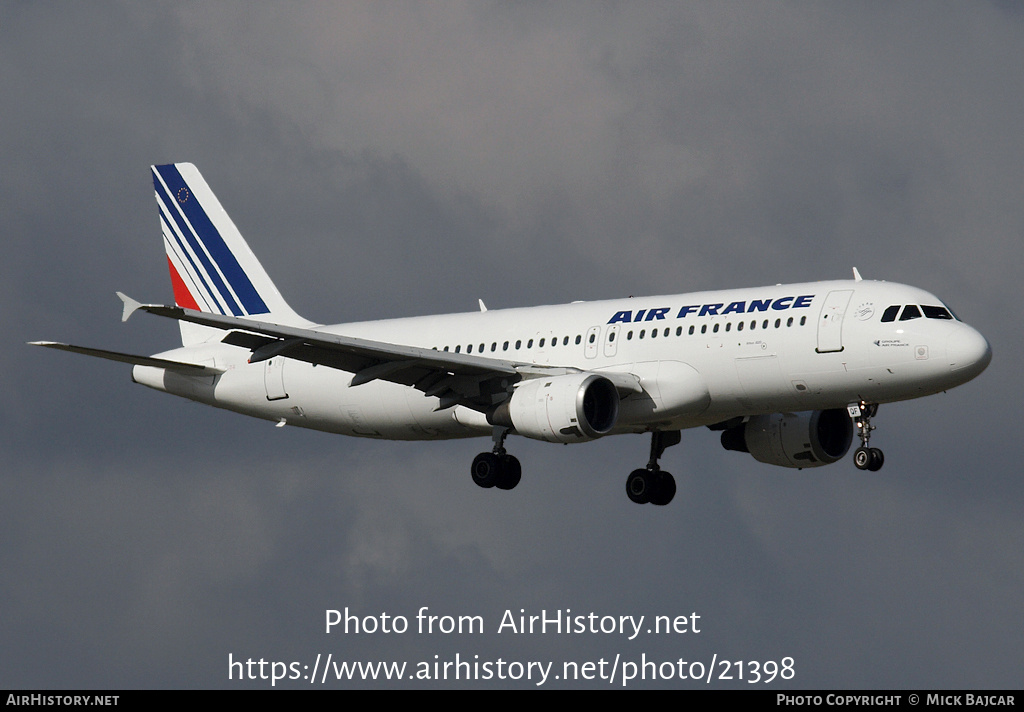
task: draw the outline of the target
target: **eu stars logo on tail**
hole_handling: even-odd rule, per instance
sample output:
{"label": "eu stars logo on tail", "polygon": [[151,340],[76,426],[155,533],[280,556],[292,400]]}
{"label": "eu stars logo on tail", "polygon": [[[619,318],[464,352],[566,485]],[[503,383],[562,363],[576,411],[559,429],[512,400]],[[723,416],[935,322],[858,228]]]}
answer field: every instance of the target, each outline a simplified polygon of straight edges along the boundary
{"label": "eu stars logo on tail", "polygon": [[474,459],[471,479],[482,488],[514,489],[522,477],[520,462],[504,448],[508,435],[559,443],[580,443],[615,434],[650,433],[649,461],[626,477],[626,492],[631,502],[666,505],[676,494],[676,480],[658,464],[666,449],[681,442],[681,430],[703,426],[721,433],[721,445],[771,465],[798,468],[823,466],[841,460],[858,437],[853,462],[858,469],[878,471],[885,460],[880,449],[868,446],[879,405],[935,394],[973,379],[987,367],[992,355],[986,338],[959,319],[933,294],[911,286],[862,279],[855,269],[853,279],[509,309],[483,309],[466,313],[329,325],[317,324],[297,315],[282,296],[196,167],[182,162],[151,168],[174,305],[142,304],[122,294],[124,320],[138,310],[179,321],[183,346],[150,357],[47,341],[33,344],[131,364],[133,381],[167,393],[285,425],[363,437],[415,440],[490,436],[493,446]]}

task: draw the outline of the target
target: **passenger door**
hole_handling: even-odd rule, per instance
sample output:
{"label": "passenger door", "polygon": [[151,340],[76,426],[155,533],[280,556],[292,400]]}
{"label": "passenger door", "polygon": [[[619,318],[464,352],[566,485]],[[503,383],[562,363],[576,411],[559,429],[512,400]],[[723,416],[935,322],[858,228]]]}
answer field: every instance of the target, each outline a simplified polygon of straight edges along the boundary
{"label": "passenger door", "polygon": [[842,335],[842,325],[846,310],[854,290],[834,290],[827,295],[818,321],[817,340],[817,353],[839,352],[843,350]]}

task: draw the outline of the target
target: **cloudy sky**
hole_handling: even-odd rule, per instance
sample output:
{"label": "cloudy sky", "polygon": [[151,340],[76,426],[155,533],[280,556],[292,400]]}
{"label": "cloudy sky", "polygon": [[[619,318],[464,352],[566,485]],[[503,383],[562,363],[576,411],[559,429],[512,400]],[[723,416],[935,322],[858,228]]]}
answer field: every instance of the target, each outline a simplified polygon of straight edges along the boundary
{"label": "cloudy sky", "polygon": [[[1024,134],[1024,11],[1011,2],[866,4],[615,2],[87,3],[7,2],[0,5],[0,280],[5,381],[0,455],[0,687],[265,687],[228,679],[228,657],[312,664],[318,654],[351,661],[522,661],[659,661],[794,661],[795,677],[772,687],[1019,688],[1024,647],[1024,488],[1020,479],[1021,328]],[[887,452],[884,471],[863,474],[847,460],[827,468],[793,473],[720,448],[714,432],[691,430],[662,460],[678,481],[677,499],[666,508],[633,506],[624,495],[625,475],[648,459],[648,437],[623,436],[569,448],[510,438],[525,478],[511,494],[480,490],[469,480],[469,462],[488,440],[393,444],[280,428],[133,386],[126,366],[25,346],[45,338],[149,354],[175,345],[176,325],[143,316],[121,325],[116,289],[146,301],[171,300],[148,165],[176,161],[196,163],[292,305],[310,319],[331,322],[474,310],[480,297],[492,308],[847,277],[854,265],[867,277],[910,283],[937,293],[991,341],[995,359],[980,379],[946,394],[881,408],[873,443]],[[639,616],[699,614],[700,633],[646,636],[496,633],[503,613],[520,611]],[[483,635],[324,633],[325,609],[413,617],[423,605],[438,615],[481,615]]]}

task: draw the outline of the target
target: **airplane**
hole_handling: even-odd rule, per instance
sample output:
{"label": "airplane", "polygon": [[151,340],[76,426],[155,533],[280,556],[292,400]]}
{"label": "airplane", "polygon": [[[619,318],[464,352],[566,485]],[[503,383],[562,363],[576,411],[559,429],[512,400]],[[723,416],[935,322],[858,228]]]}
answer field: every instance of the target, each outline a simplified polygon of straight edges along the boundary
{"label": "airplane", "polygon": [[626,493],[633,503],[667,505],[676,493],[675,479],[658,465],[665,449],[681,442],[681,430],[703,426],[720,433],[721,446],[772,465],[799,469],[831,464],[847,456],[855,434],[860,440],[852,458],[857,469],[878,471],[884,463],[883,451],[868,444],[879,405],[935,394],[972,380],[987,368],[992,356],[989,342],[931,293],[911,286],[863,279],[855,267],[852,279],[507,309],[487,309],[482,299],[476,312],[325,325],[302,318],[288,305],[195,165],[181,163],[151,166],[174,304],[143,304],[120,293],[123,322],[138,310],[178,321],[183,346],[148,357],[47,341],[29,343],[132,364],[132,381],[163,392],[285,425],[368,438],[422,440],[491,436],[494,446],[474,458],[470,476],[479,487],[511,490],[521,481],[521,464],[504,447],[509,434],[555,443],[580,443],[619,433],[651,433],[649,463],[627,475]]}

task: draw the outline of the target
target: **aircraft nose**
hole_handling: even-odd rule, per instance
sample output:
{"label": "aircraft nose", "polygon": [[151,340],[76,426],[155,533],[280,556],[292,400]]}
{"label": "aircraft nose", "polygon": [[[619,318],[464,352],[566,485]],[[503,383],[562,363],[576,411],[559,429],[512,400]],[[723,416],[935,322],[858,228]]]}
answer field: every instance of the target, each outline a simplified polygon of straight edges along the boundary
{"label": "aircraft nose", "polygon": [[989,343],[978,331],[966,325],[962,325],[948,338],[946,347],[951,371],[956,372],[960,375],[968,375],[971,379],[984,371],[991,361],[992,353]]}

